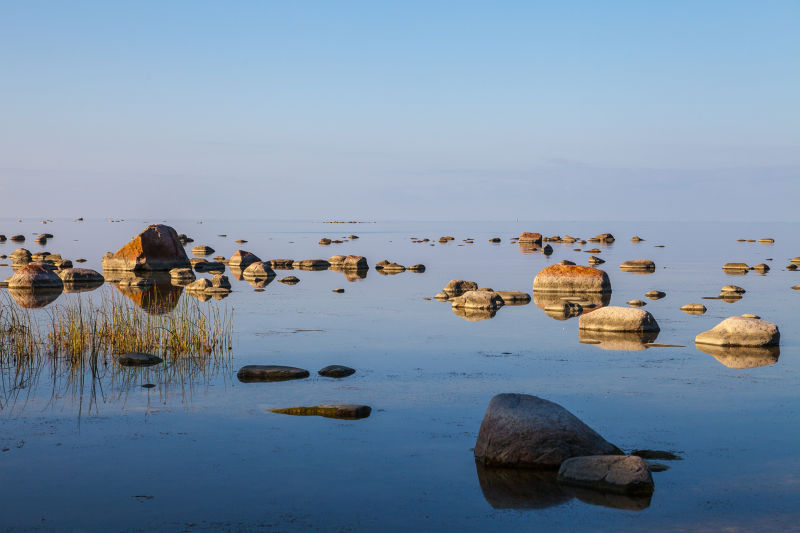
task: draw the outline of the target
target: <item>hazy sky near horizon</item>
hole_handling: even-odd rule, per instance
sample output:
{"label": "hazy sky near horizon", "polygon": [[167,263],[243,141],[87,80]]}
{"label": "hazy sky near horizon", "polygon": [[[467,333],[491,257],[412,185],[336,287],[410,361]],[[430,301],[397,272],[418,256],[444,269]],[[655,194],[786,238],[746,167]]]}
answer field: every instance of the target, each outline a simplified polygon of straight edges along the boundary
{"label": "hazy sky near horizon", "polygon": [[0,213],[15,217],[181,217],[186,218],[502,220],[525,219],[614,220],[800,220],[800,1],[441,2],[437,1],[71,1],[5,0],[0,3]]}

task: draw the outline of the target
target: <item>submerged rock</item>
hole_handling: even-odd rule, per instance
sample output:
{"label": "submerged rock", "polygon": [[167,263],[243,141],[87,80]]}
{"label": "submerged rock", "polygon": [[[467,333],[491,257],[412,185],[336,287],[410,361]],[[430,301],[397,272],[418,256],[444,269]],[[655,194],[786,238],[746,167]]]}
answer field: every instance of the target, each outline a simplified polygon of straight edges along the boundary
{"label": "submerged rock", "polygon": [[161,358],[153,354],[145,353],[129,353],[118,356],[117,361],[120,365],[127,366],[150,366],[158,364],[162,362]]}
{"label": "submerged rock", "polygon": [[337,378],[341,378],[349,376],[355,373],[355,369],[346,366],[340,365],[330,365],[325,367],[318,371],[318,374],[325,377]]}
{"label": "submerged rock", "polygon": [[302,270],[325,270],[329,268],[330,264],[328,261],[320,259],[307,259],[293,262],[292,267]]}
{"label": "submerged rock", "polygon": [[102,259],[103,270],[116,271],[166,271],[176,268],[189,267],[190,263],[174,229],[169,226],[159,224],[149,226],[114,254],[110,253],[105,254]]}
{"label": "submerged rock", "polygon": [[579,329],[578,334],[580,343],[594,345],[603,350],[626,351],[641,351],[647,349],[648,344],[652,343],[658,338],[659,331],[642,331],[632,332],[610,331],[598,331]]}
{"label": "submerged rock", "polygon": [[492,399],[483,418],[474,450],[475,458],[485,465],[523,468],[556,469],[568,458],[586,455],[621,454],[620,450],[560,405],[534,396],[519,394],[499,394]]}
{"label": "submerged rock", "polygon": [[639,456],[602,455],[594,456],[574,457],[564,461],[558,472],[558,481],[563,484],[575,485],[602,491],[606,491],[624,494],[652,494],[654,487],[651,473],[647,462]]}
{"label": "submerged rock", "polygon": [[780,334],[777,326],[773,323],[758,319],[735,316],[726,319],[712,329],[699,334],[695,339],[695,344],[702,344],[722,346],[771,346],[778,345],[780,340]]}
{"label": "submerged rock", "polygon": [[642,309],[629,308],[614,306],[608,306],[596,310],[590,313],[581,315],[579,319],[579,329],[598,331],[609,331],[626,332],[659,331],[660,329],[654,317],[648,312]]}
{"label": "submerged rock", "polygon": [[33,309],[45,307],[57,299],[62,292],[62,288],[44,288],[22,289],[16,289],[10,288],[9,293],[13,300],[22,308]]}
{"label": "submerged rock", "polygon": [[620,270],[630,272],[652,272],[656,269],[655,264],[652,260],[646,259],[638,259],[624,262],[620,266]]}
{"label": "submerged rock", "polygon": [[330,405],[321,405],[306,407],[294,407],[278,409],[271,409],[269,412],[299,416],[320,416],[329,418],[344,419],[362,419],[370,416],[372,408],[366,405],[350,404],[334,404]]}
{"label": "submerged rock", "polygon": [[608,276],[604,271],[590,267],[577,265],[552,265],[540,271],[536,276],[533,283],[534,297],[536,292],[575,293],[611,293],[611,286]]}
{"label": "submerged rock", "polygon": [[309,377],[310,373],[304,369],[289,366],[269,365],[248,365],[241,368],[236,375],[240,382],[270,382],[291,380]]}

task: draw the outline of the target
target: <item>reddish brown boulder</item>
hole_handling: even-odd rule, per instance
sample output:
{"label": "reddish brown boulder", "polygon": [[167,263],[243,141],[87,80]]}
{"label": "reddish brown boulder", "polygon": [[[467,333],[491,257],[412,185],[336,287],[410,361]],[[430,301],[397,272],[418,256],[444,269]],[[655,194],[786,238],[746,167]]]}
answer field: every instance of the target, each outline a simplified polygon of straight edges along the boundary
{"label": "reddish brown boulder", "polygon": [[533,287],[534,292],[601,293],[611,292],[611,285],[607,274],[602,270],[591,267],[578,265],[565,265],[557,264],[545,268],[538,273],[534,280]]}
{"label": "reddish brown boulder", "polygon": [[538,233],[523,232],[520,236],[518,240],[519,243],[532,244],[542,244],[542,234]]}
{"label": "reddish brown boulder", "polygon": [[53,271],[51,266],[40,263],[31,263],[16,270],[14,274],[8,281],[8,287],[11,289],[25,289],[29,290],[38,289],[55,289],[60,291],[63,287],[63,282]]}
{"label": "reddish brown boulder", "polygon": [[184,268],[190,266],[188,258],[175,230],[169,226],[158,224],[148,226],[148,227],[115,253],[107,253],[102,259],[103,270],[116,271],[166,271],[176,268]]}

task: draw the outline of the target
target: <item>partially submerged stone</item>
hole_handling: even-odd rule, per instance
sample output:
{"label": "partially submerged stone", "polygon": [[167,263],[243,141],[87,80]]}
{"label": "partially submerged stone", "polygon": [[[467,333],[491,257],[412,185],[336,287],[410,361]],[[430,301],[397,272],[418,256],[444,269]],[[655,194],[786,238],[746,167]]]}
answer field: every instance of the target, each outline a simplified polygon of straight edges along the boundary
{"label": "partially submerged stone", "polygon": [[200,245],[192,247],[192,254],[197,255],[204,256],[214,254],[215,250],[209,246],[205,245]]}
{"label": "partially submerged stone", "polygon": [[292,285],[299,283],[300,280],[297,277],[293,276],[287,276],[277,280],[280,282],[285,284]]}
{"label": "partially submerged stone", "polygon": [[178,268],[172,269],[169,272],[171,279],[175,280],[188,281],[192,281],[196,279],[196,277],[192,268]]}
{"label": "partially submerged stone", "polygon": [[776,325],[767,321],[739,316],[733,316],[724,320],[712,329],[699,334],[695,339],[695,343],[722,346],[775,346],[779,344],[780,338],[780,333]]}
{"label": "partially submerged stone", "polygon": [[542,243],[542,235],[539,233],[523,232],[518,239],[518,243],[523,244],[535,244],[537,245]]}
{"label": "partially submerged stone", "polygon": [[407,268],[409,271],[417,273],[421,273],[425,272],[426,268],[425,265],[421,264],[416,264],[408,267]]}
{"label": "partially submerged stone", "polygon": [[495,292],[502,300],[504,305],[523,305],[528,304],[531,300],[531,296],[525,292],[519,291],[497,291]]}
{"label": "partially submerged stone", "polygon": [[143,231],[115,253],[106,253],[102,259],[103,270],[116,271],[167,271],[174,268],[189,267],[189,261],[174,229],[165,225],[158,224],[149,226]]}
{"label": "partially submerged stone", "polygon": [[451,297],[454,296],[459,296],[464,293],[470,291],[478,290],[478,285],[476,282],[463,280],[450,280],[443,290],[441,291]]}
{"label": "partially submerged stone", "polygon": [[602,455],[590,456],[576,457],[565,460],[559,469],[558,478],[559,483],[584,487],[596,490],[632,495],[639,494],[652,494],[654,487],[651,473],[647,462],[639,456]]}
{"label": "partially submerged stone", "polygon": [[652,291],[648,291],[645,295],[646,297],[652,300],[657,300],[665,297],[666,293],[662,291],[656,290],[650,290]]}
{"label": "partially submerged stone", "polygon": [[273,259],[269,261],[270,265],[273,269],[289,270],[293,268],[294,259]]}
{"label": "partially submerged stone", "polygon": [[753,270],[763,274],[766,273],[770,270],[769,266],[763,263],[751,267],[752,271]]}
{"label": "partially submerged stone", "polygon": [[721,268],[725,271],[731,273],[745,273],[749,271],[750,267],[745,263],[727,263]]}
{"label": "partially submerged stone", "polygon": [[630,272],[652,272],[656,269],[655,264],[652,260],[646,259],[637,259],[624,262],[620,265],[620,270]]}
{"label": "partially submerged stone", "polygon": [[613,235],[609,233],[603,233],[589,239],[587,239],[591,242],[613,243],[615,239]]}
{"label": "partially submerged stone", "polygon": [[499,394],[491,400],[482,421],[474,451],[475,458],[485,465],[492,466],[541,469],[556,469],[568,458],[586,455],[621,454],[620,450],[560,405],[534,396],[519,394]]}
{"label": "partially submerged stone", "polygon": [[634,307],[641,307],[646,305],[646,302],[642,301],[643,300],[633,299],[635,300],[630,300],[626,303],[631,306]]}
{"label": "partially submerged stone", "polygon": [[573,293],[611,293],[611,285],[607,274],[602,270],[586,266],[576,265],[553,265],[541,270],[536,276],[533,283],[534,298],[536,292]]}
{"label": "partially submerged stone", "polygon": [[268,279],[275,277],[276,275],[275,271],[270,266],[268,262],[258,261],[249,264],[243,271],[243,278],[247,280]]}
{"label": "partially submerged stone", "polygon": [[104,281],[104,277],[99,273],[92,269],[80,268],[67,268],[59,271],[57,274],[65,284],[98,283]]}
{"label": "partially submerged stone", "polygon": [[726,285],[721,288],[720,293],[724,295],[725,294],[736,294],[740,295],[745,293],[746,291],[745,289],[739,286],[733,285]]}
{"label": "partially submerged stone", "polygon": [[362,256],[349,255],[345,257],[342,263],[342,268],[345,270],[367,270],[369,267],[366,258]]}
{"label": "partially submerged stone", "polygon": [[330,263],[328,261],[320,259],[306,259],[304,260],[296,261],[292,263],[293,268],[304,270],[325,270],[330,267]]}
{"label": "partially submerged stone", "polygon": [[128,353],[117,356],[117,361],[120,365],[127,366],[150,366],[158,364],[162,362],[161,358],[153,354],[145,353]]}
{"label": "partially submerged stone", "polygon": [[604,260],[593,255],[589,257],[588,262],[590,266],[592,266],[601,264],[605,263],[605,260]]}
{"label": "partially submerged stone", "polygon": [[331,405],[321,405],[306,407],[294,407],[278,409],[271,409],[270,412],[297,416],[320,416],[329,418],[344,419],[361,419],[369,417],[371,413],[371,407],[366,405],[352,404],[333,404]]}
{"label": "partially submerged stone", "polygon": [[8,279],[8,287],[11,289],[28,290],[39,289],[55,289],[60,291],[63,287],[63,283],[60,277],[54,273],[52,268],[42,263],[30,263],[16,270],[12,276]]}
{"label": "partially submerged stone", "polygon": [[503,299],[497,293],[488,291],[473,290],[451,298],[452,308],[482,309],[485,310],[492,309],[497,309],[503,305]]}
{"label": "partially submerged stone", "polygon": [[686,313],[691,314],[697,314],[695,315],[704,314],[708,309],[702,304],[696,303],[691,303],[693,304],[688,304],[681,307],[680,310]]}
{"label": "partially submerged stone", "polygon": [[256,262],[261,261],[259,257],[252,253],[247,251],[241,250],[236,250],[232,255],[228,262],[229,266],[238,267],[242,269],[246,269],[249,265]]}
{"label": "partially submerged stone", "polygon": [[659,331],[660,329],[654,317],[648,312],[642,309],[630,308],[614,306],[608,306],[596,310],[590,313],[581,315],[579,319],[579,329],[598,331],[632,332],[655,331]]}
{"label": "partially submerged stone", "polygon": [[469,322],[475,322],[487,320],[495,317],[498,309],[484,309],[460,307],[450,307],[455,315]]}
{"label": "partially submerged stone", "polygon": [[248,365],[241,368],[236,375],[240,382],[271,382],[282,381],[306,378],[310,375],[308,370],[289,366],[271,365]]}
{"label": "partially submerged stone", "polygon": [[346,366],[340,365],[329,365],[319,370],[318,374],[325,377],[337,378],[341,378],[349,376],[355,373],[355,369]]}

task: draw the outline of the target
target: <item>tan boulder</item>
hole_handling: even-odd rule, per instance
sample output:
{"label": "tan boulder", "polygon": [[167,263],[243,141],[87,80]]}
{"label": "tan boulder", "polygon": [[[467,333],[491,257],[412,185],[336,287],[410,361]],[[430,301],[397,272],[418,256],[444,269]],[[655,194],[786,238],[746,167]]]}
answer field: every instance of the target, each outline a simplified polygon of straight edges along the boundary
{"label": "tan boulder", "polygon": [[166,271],[176,268],[189,267],[189,261],[174,229],[165,225],[158,224],[149,226],[143,231],[115,253],[107,253],[102,260],[103,269],[113,271]]}

